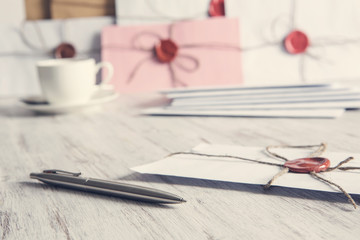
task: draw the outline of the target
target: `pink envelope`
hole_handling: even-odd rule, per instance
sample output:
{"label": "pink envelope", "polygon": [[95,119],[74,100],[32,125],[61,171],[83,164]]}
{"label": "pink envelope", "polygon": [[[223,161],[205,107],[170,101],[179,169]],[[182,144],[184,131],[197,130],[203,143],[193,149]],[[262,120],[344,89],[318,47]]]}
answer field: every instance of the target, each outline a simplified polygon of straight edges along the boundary
{"label": "pink envelope", "polygon": [[172,24],[145,26],[113,26],[105,27],[102,32],[102,60],[112,62],[115,71],[112,83],[119,92],[147,92],[176,87],[232,85],[242,83],[241,58],[239,39],[238,20],[219,17],[204,20],[176,22]]}

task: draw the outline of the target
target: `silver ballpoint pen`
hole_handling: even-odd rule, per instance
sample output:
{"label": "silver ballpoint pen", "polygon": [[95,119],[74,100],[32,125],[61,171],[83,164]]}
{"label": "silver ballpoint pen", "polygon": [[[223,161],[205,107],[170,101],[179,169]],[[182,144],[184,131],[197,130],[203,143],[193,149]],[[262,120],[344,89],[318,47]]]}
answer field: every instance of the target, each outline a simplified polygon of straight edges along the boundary
{"label": "silver ballpoint pen", "polygon": [[38,180],[48,184],[53,185],[89,192],[91,192],[108,195],[140,201],[155,203],[159,203],[166,204],[186,202],[184,199],[176,195],[163,191],[157,190],[152,188],[148,188],[130,184],[118,183],[120,182],[88,178],[79,177],[82,173],[75,173],[59,170],[45,170],[41,173],[31,173],[30,178]]}

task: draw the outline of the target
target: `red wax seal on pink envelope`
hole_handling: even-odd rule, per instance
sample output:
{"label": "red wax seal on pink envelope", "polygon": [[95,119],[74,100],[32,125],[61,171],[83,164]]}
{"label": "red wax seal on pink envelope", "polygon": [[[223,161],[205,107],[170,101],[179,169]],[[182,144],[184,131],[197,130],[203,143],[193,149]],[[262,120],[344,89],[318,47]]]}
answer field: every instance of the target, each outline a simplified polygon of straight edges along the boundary
{"label": "red wax seal on pink envelope", "polygon": [[[243,79],[241,65],[241,52],[237,49],[239,41],[239,31],[238,20],[219,17],[197,21],[180,21],[173,24],[149,25],[140,25],[123,28],[114,25],[105,27],[102,32],[102,60],[111,62],[115,66],[121,66],[122,71],[115,71],[112,82],[118,92],[129,93],[151,92],[172,87],[186,86],[191,87],[204,86],[237,85],[241,83]],[[192,68],[192,62],[198,62],[200,66],[192,70],[187,68]],[[138,37],[142,35],[148,36],[148,32],[156,38]],[[165,39],[170,40],[176,44],[165,44]],[[156,76],[150,82],[148,76]],[[134,43],[134,39],[141,39]],[[174,64],[180,56],[178,63]]]}
{"label": "red wax seal on pink envelope", "polygon": [[161,40],[155,47],[155,53],[157,58],[160,62],[167,63],[172,61],[176,56],[178,51],[178,47],[175,42],[169,39],[165,39],[167,40]]}
{"label": "red wax seal on pink envelope", "polygon": [[74,46],[72,44],[66,43],[61,43],[55,50],[55,58],[71,58],[75,56],[76,55],[76,51]]}
{"label": "red wax seal on pink envelope", "polygon": [[288,167],[291,172],[304,173],[316,172],[317,173],[323,171],[325,171],[330,165],[330,160],[329,160],[325,158],[317,157],[314,157],[310,158],[304,158],[292,160],[287,161],[284,165],[284,167]]}
{"label": "red wax seal on pink envelope", "polygon": [[211,17],[221,16],[225,16],[225,11],[224,0],[211,0],[208,12]]}
{"label": "red wax seal on pink envelope", "polygon": [[309,42],[308,38],[305,33],[296,30],[292,32],[287,35],[284,41],[284,46],[287,52],[291,54],[296,54],[305,52],[308,46],[309,46]]}

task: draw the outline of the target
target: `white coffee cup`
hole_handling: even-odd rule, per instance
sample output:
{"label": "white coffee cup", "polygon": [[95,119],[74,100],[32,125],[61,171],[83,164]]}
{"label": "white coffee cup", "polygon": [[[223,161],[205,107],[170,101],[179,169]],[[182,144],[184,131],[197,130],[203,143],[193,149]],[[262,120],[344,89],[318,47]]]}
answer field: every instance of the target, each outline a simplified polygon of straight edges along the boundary
{"label": "white coffee cup", "polygon": [[[109,82],[113,75],[113,67],[111,63],[105,62],[96,63],[94,59],[88,58],[84,58],[82,59],[56,59],[44,60],[37,63],[37,67],[39,79],[43,94],[45,98],[50,104],[57,105],[71,105],[87,103],[95,92]],[[100,85],[96,85],[96,73],[104,66],[107,70],[107,77],[101,81]]]}

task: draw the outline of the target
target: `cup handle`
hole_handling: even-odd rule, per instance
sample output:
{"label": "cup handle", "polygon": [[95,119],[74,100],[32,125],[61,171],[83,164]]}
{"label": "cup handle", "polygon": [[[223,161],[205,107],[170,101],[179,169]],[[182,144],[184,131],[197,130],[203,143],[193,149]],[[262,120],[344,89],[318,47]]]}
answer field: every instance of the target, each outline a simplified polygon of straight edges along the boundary
{"label": "cup handle", "polygon": [[107,83],[112,79],[114,71],[113,66],[110,62],[100,62],[96,64],[95,69],[95,75],[103,67],[107,69],[107,74],[106,78],[102,79],[99,85],[96,85],[100,88],[104,88],[107,85],[112,88],[113,87],[108,84]]}

